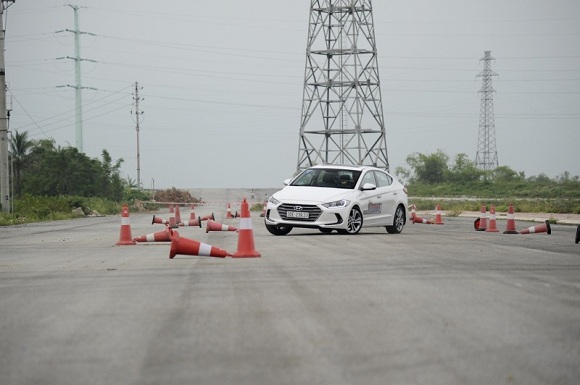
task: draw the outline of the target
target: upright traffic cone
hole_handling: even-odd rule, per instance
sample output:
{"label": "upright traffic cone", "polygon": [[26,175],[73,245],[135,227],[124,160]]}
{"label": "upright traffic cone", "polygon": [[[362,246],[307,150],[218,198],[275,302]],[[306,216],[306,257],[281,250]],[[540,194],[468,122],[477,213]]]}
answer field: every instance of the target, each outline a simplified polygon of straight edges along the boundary
{"label": "upright traffic cone", "polygon": [[181,221],[180,210],[179,205],[175,205],[175,220],[176,224],[180,223]]}
{"label": "upright traffic cone", "polygon": [[199,217],[192,220],[190,218],[190,220],[179,223],[178,222],[178,227],[202,227],[202,222],[200,217]]}
{"label": "upright traffic cone", "polygon": [[181,237],[177,231],[172,231],[171,238],[171,244],[169,258],[172,259],[178,254],[187,255],[194,255],[215,257],[224,258],[231,255],[229,252],[220,248],[196,241],[192,239]]}
{"label": "upright traffic cone", "polygon": [[495,210],[495,206],[493,205],[491,205],[490,209],[489,224],[488,228],[484,231],[489,232],[499,232],[499,230],[497,228]]}
{"label": "upright traffic cone", "polygon": [[239,233],[238,240],[238,247],[236,252],[231,256],[235,258],[242,258],[261,257],[261,254],[255,250],[253,234],[252,222],[250,214],[249,205],[246,200],[246,198],[244,198],[241,204],[241,215],[238,233]]}
{"label": "upright traffic cone", "polygon": [[226,219],[234,219],[234,216],[232,215],[230,203],[228,203],[227,206]]}
{"label": "upright traffic cone", "polygon": [[485,205],[481,205],[481,212],[480,217],[478,222],[476,221],[477,226],[476,227],[476,231],[485,231],[487,228],[487,210]]}
{"label": "upright traffic cone", "polygon": [[432,224],[434,223],[430,220],[425,219],[416,215],[412,218],[412,223],[415,224],[415,223],[426,224]]}
{"label": "upright traffic cone", "polygon": [[237,228],[233,226],[229,226],[212,220],[208,220],[207,222],[206,229],[206,234],[210,231],[238,231],[238,229]]}
{"label": "upright traffic cone", "polygon": [[266,212],[267,208],[267,200],[263,202],[263,209],[261,215],[260,213],[260,217],[265,217]]}
{"label": "upright traffic cone", "polygon": [[122,210],[121,223],[120,234],[120,238],[116,245],[135,245],[136,243],[132,238],[130,221],[128,205],[124,204]]}
{"label": "upright traffic cone", "polygon": [[508,210],[507,218],[506,229],[503,233],[504,234],[518,234],[517,230],[516,229],[515,220],[514,209],[513,204],[510,203]]}
{"label": "upright traffic cone", "polygon": [[148,234],[132,239],[136,242],[166,242],[171,241],[171,236],[170,231],[168,227],[167,227],[162,231],[160,231],[153,233]]}
{"label": "upright traffic cone", "polygon": [[437,204],[436,207],[436,217],[434,223],[434,224],[439,225],[443,225],[443,222],[441,213],[441,209],[439,204]]}
{"label": "upright traffic cone", "polygon": [[549,221],[546,220],[544,223],[534,226],[528,228],[521,231],[520,234],[524,234],[541,233],[546,232],[548,235],[551,234],[551,229]]}
{"label": "upright traffic cone", "polygon": [[215,217],[213,213],[210,214],[202,217],[200,217],[201,221],[208,220],[215,220]]}
{"label": "upright traffic cone", "polygon": [[170,216],[168,222],[168,226],[172,229],[174,229],[178,227],[177,224],[174,214],[174,212],[169,214],[171,215]]}
{"label": "upright traffic cone", "polygon": [[161,224],[168,225],[169,223],[168,221],[159,217],[157,217],[154,215],[153,214],[152,224]]}
{"label": "upright traffic cone", "polygon": [[195,205],[193,204],[191,204],[190,210],[190,215],[189,220],[195,220],[197,218],[195,214]]}
{"label": "upright traffic cone", "polygon": [[411,204],[411,208],[410,219],[413,220],[415,218],[416,214],[416,206],[414,203],[412,206]]}

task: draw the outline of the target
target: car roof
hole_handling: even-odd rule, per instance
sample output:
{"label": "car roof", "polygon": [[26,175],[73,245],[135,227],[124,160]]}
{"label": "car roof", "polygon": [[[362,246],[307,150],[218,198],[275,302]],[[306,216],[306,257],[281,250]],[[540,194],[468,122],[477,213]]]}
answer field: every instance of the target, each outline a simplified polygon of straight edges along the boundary
{"label": "car roof", "polygon": [[317,165],[309,167],[309,169],[326,169],[347,170],[362,171],[367,169],[378,170],[386,172],[388,171],[375,167],[371,166],[359,165],[342,165],[330,164],[326,164],[324,165]]}

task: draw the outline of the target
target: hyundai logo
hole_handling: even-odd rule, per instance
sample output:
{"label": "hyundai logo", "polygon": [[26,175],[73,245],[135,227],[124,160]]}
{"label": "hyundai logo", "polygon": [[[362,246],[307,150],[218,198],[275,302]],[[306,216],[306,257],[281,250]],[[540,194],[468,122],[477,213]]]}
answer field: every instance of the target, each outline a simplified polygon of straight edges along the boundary
{"label": "hyundai logo", "polygon": [[293,210],[294,209],[296,211],[300,211],[304,208],[301,206],[294,206]]}

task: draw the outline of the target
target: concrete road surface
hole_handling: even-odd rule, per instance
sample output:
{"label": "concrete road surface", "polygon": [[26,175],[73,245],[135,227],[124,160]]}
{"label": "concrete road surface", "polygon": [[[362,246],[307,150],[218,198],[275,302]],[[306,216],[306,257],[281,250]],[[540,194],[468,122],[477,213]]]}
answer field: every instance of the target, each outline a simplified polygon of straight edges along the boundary
{"label": "concrete road surface", "polygon": [[[516,235],[476,232],[471,218],[444,218],[444,225],[407,225],[401,235],[388,235],[384,229],[368,229],[355,236],[296,229],[284,238],[267,234],[258,212],[252,212],[253,238],[262,258],[234,259],[179,255],[170,261],[168,242],[115,247],[120,235],[120,216],[113,216],[0,228],[0,384],[86,385],[91,384],[334,384],[580,384],[580,245],[574,244],[576,226],[553,226],[552,234]],[[179,228],[180,235],[235,252],[239,235],[234,232],[205,232],[205,228]],[[195,209],[201,216],[214,212],[217,220],[236,227],[240,219],[225,219],[225,200],[238,201],[237,194],[225,194]],[[130,214],[132,237],[162,230],[160,225],[151,225],[151,214]],[[517,222],[518,230],[536,224]],[[189,209],[181,209],[182,217],[189,216]],[[170,215],[164,211],[155,214],[164,217]]]}

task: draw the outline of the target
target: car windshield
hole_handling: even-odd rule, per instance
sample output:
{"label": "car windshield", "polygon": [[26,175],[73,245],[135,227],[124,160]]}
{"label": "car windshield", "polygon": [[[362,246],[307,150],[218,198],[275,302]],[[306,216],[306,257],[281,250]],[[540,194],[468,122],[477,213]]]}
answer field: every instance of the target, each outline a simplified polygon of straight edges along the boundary
{"label": "car windshield", "polygon": [[331,188],[352,189],[354,188],[362,172],[353,170],[331,169],[326,169],[318,168],[316,169],[307,169],[296,178],[291,184],[291,186],[300,186],[323,187]]}

